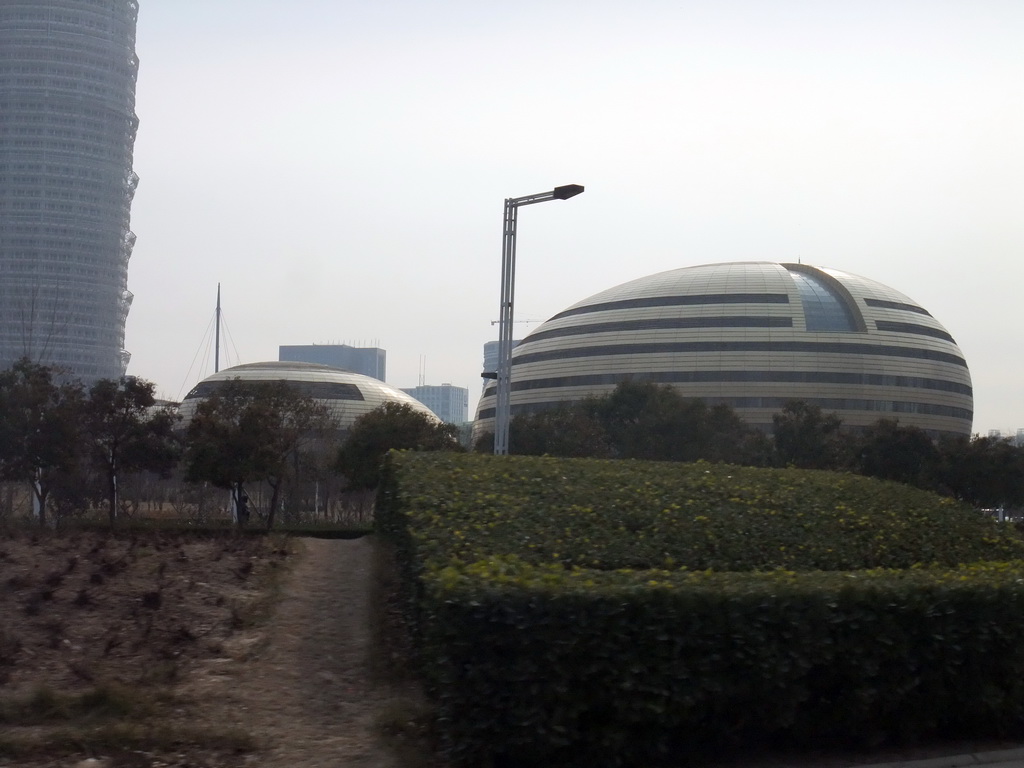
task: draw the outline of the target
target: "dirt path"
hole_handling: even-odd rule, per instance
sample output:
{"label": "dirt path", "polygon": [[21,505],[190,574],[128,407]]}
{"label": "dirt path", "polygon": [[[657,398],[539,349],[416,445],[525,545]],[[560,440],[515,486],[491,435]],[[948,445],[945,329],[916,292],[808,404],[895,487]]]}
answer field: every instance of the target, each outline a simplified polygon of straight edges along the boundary
{"label": "dirt path", "polygon": [[283,583],[281,599],[268,623],[240,636],[231,646],[229,657],[206,662],[204,672],[194,677],[192,695],[208,704],[200,708],[219,725],[234,725],[255,735],[262,748],[248,760],[269,768],[389,768],[400,765],[378,739],[380,717],[404,695],[371,675],[369,607],[373,545],[369,538],[352,540],[304,539],[301,559]]}

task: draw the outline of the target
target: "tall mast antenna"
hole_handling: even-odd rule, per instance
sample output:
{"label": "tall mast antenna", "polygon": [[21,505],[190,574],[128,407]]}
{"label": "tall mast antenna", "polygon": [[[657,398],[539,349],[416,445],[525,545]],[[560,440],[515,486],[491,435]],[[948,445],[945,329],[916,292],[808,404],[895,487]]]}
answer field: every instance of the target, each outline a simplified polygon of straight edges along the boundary
{"label": "tall mast antenna", "polygon": [[220,329],[221,321],[221,286],[218,282],[217,293],[217,299],[215,317],[215,373],[219,372]]}

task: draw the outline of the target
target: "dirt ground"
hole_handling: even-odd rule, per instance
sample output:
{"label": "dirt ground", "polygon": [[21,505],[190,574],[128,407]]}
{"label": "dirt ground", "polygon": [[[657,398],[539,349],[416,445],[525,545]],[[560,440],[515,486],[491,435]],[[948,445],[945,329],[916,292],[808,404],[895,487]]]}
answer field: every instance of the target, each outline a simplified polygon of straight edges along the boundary
{"label": "dirt ground", "polygon": [[[373,672],[369,611],[373,549],[370,539],[332,540],[246,537],[118,536],[84,534],[0,536],[0,766],[110,768],[231,768],[248,765],[389,768],[410,763],[395,750],[414,729],[418,703],[415,690]],[[398,733],[382,744],[381,732]]]}

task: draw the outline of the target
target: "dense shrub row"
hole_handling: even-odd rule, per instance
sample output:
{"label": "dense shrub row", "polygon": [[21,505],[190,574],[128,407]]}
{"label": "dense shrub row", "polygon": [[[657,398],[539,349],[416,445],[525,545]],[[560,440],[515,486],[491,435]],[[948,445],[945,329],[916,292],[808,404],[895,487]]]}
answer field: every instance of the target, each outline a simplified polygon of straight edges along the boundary
{"label": "dense shrub row", "polygon": [[525,766],[653,765],[715,746],[775,742],[820,746],[830,743],[864,745],[936,734],[1012,733],[1024,717],[1024,563],[941,570],[876,571],[852,573],[632,574],[576,572],[497,559],[429,577],[423,606],[426,622],[423,646],[451,752],[462,765],[486,765],[493,756],[515,756],[509,764]]}
{"label": "dense shrub row", "polygon": [[380,528],[397,546],[409,596],[408,613],[450,756],[460,765],[651,765],[703,746],[776,740],[819,745],[825,740],[861,743],[944,734],[1010,733],[1024,717],[1024,561],[986,562],[1022,557],[1017,536],[957,504],[895,485],[819,472],[748,470],[719,466],[399,454],[392,456],[377,511]]}
{"label": "dense shrub row", "polygon": [[701,463],[689,464],[512,457],[499,462],[482,455],[423,454],[399,456],[401,507],[417,537],[420,558],[470,562],[493,555],[513,554],[530,562],[601,569],[638,568],[741,570],[848,570],[1024,558],[1024,542],[1015,532],[952,500],[895,483],[885,483],[850,474],[788,469],[769,469]]}

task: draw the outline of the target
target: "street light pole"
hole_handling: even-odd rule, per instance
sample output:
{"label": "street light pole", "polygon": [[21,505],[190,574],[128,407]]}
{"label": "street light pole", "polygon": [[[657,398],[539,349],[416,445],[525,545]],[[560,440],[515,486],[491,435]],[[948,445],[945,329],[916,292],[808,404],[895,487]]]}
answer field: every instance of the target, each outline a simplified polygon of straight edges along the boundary
{"label": "street light pole", "polygon": [[494,455],[508,454],[510,410],[512,333],[514,302],[517,220],[519,207],[551,200],[564,200],[582,193],[584,189],[582,185],[573,184],[557,187],[550,191],[522,197],[505,199],[504,206],[502,262],[501,273],[501,300],[499,318],[499,338],[496,383]]}

